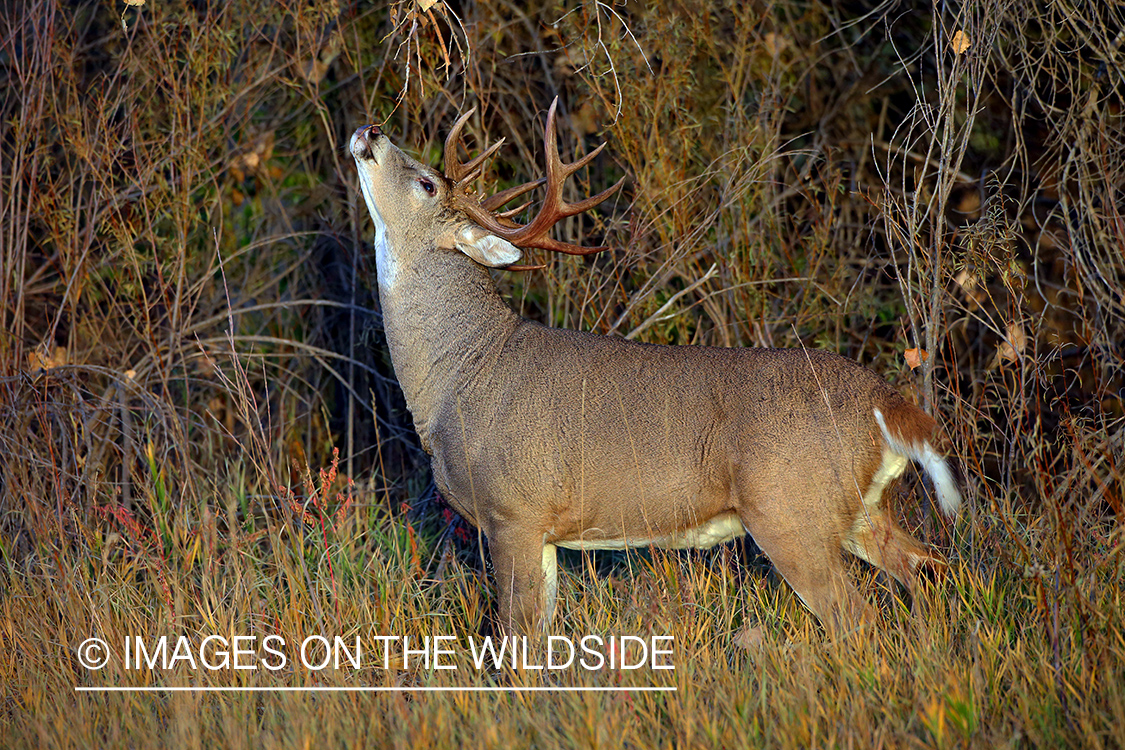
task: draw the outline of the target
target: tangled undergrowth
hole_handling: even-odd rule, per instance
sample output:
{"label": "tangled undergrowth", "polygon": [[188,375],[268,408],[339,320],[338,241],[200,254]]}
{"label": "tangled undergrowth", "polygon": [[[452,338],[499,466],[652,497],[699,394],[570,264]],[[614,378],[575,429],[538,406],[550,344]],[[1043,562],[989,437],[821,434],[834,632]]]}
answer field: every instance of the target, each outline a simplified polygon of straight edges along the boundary
{"label": "tangled undergrowth", "polygon": [[[1114,4],[1085,0],[880,4],[826,2],[492,3],[274,1],[110,3],[28,0],[0,16],[0,625],[3,735],[11,745],[302,745],[312,741],[513,745],[1089,745],[1125,745],[1125,644],[1122,593],[1125,503],[1125,180],[1123,11]],[[831,644],[765,564],[740,546],[704,553],[571,558],[560,604],[566,633],[667,633],[677,638],[674,674],[555,674],[560,685],[675,685],[676,693],[357,696],[75,694],[75,685],[495,685],[528,675],[385,669],[197,674],[83,670],[73,656],[83,639],[250,633],[473,636],[487,630],[492,604],[478,536],[436,499],[381,337],[368,221],[345,144],[356,126],[375,121],[422,160],[438,165],[442,139],[458,112],[478,107],[467,128],[473,148],[508,138],[482,186],[494,190],[539,174],[543,111],[559,95],[563,154],[610,144],[570,189],[595,192],[627,175],[621,197],[559,230],[569,240],[602,239],[615,250],[588,260],[548,258],[544,272],[497,277],[519,312],[546,323],[662,343],[822,347],[859,359],[939,417],[965,485],[969,508],[953,528],[940,523],[916,481],[899,494],[898,516],[951,557],[950,570],[906,602],[863,567],[855,571],[882,600],[886,627],[875,636]]]}

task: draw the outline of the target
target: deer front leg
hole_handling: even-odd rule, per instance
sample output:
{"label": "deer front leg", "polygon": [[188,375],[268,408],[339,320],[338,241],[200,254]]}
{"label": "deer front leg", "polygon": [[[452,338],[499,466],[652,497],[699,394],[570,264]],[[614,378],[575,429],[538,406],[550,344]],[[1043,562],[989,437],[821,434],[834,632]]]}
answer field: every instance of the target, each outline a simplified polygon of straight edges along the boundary
{"label": "deer front leg", "polygon": [[544,543],[543,535],[507,527],[494,529],[488,534],[490,550],[498,594],[500,627],[507,634],[531,634],[548,622],[553,610],[556,590],[556,551],[554,545]]}

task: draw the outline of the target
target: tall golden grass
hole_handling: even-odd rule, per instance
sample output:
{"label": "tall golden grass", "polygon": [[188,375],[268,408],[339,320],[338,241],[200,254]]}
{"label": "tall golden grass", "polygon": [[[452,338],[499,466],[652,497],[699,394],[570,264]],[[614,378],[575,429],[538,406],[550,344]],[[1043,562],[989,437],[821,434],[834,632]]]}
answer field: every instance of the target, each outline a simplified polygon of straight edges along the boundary
{"label": "tall golden grass", "polygon": [[[1125,641],[1122,610],[1125,420],[1125,261],[1122,10],[1112,3],[977,0],[903,6],[775,2],[381,4],[260,0],[127,3],[27,0],[0,15],[0,685],[0,738],[9,746],[539,746],[1125,746]],[[826,347],[863,361],[939,416],[964,479],[969,509],[952,528],[931,514],[925,488],[913,478],[897,497],[900,518],[950,557],[950,570],[908,596],[857,563],[854,573],[883,608],[882,627],[832,642],[747,544],[702,553],[567,557],[558,633],[674,635],[675,671],[615,671],[437,670],[366,662],[360,670],[125,670],[119,656],[126,637],[285,636],[453,636],[460,646],[489,632],[493,602],[479,537],[436,498],[381,340],[368,222],[345,145],[356,126],[377,121],[420,158],[437,165],[443,136],[456,113],[476,104],[469,140],[509,139],[489,178],[498,187],[536,175],[546,103],[562,97],[564,153],[610,142],[576,189],[599,189],[628,174],[621,199],[562,229],[573,240],[605,237],[615,252],[593,260],[551,259],[541,274],[497,276],[521,313],[548,323],[665,343]],[[76,693],[75,687],[434,687],[675,687],[675,692],[553,693]],[[116,653],[102,671],[82,667],[78,646],[96,635]]]}

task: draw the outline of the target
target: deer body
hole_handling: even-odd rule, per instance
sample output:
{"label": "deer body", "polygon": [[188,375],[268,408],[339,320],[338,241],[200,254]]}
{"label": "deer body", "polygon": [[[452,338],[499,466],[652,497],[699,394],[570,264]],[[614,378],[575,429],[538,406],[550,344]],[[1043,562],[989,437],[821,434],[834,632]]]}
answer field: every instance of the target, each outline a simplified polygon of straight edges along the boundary
{"label": "deer body", "polygon": [[375,221],[379,293],[392,361],[424,449],[431,455],[435,482],[451,505],[487,535],[499,592],[501,624],[526,630],[550,621],[556,590],[555,548],[601,549],[648,545],[705,548],[749,533],[810,609],[824,621],[869,616],[869,609],[846,576],[840,550],[850,551],[909,583],[913,569],[934,556],[899,528],[881,507],[881,491],[904,470],[909,457],[921,462],[934,479],[944,510],[954,512],[961,499],[943,460],[931,449],[932,418],[906,401],[879,376],[848,359],[822,351],[648,345],[589,333],[545,327],[517,316],[500,297],[485,265],[504,266],[519,260],[519,248],[486,229],[456,206],[456,182],[406,157],[376,128],[358,130],[351,142],[365,198]]}

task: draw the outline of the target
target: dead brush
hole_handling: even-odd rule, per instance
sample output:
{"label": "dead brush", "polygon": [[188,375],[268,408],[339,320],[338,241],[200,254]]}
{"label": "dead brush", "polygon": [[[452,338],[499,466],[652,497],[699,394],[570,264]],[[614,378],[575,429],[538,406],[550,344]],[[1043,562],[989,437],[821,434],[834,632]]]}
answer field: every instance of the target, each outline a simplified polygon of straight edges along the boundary
{"label": "dead brush", "polygon": [[[96,1],[28,0],[0,13],[0,680],[5,686],[0,732],[12,746],[198,745],[343,743],[530,745],[1101,747],[1125,745],[1122,631],[1123,296],[1122,7],[1094,0],[928,3],[864,10],[827,3],[521,4],[386,5],[247,1],[214,4],[154,2],[126,10]],[[763,573],[749,588],[728,553],[574,557],[562,569],[563,632],[667,633],[676,637],[675,693],[361,696],[75,694],[75,686],[497,686],[498,676],[465,671],[167,673],[82,669],[74,655],[83,639],[276,632],[470,636],[493,609],[475,554],[446,554],[440,524],[402,515],[431,484],[381,343],[361,201],[343,144],[359,123],[385,121],[418,159],[436,164],[441,136],[470,99],[480,107],[466,135],[516,134],[488,189],[525,182],[539,140],[514,125],[537,120],[559,94],[561,151],[578,154],[610,141],[575,192],[631,176],[620,201],[561,228],[567,241],[606,236],[614,255],[500,281],[525,315],[553,325],[629,335],[644,341],[748,346],[821,345],[863,361],[941,415],[972,499],[968,516],[951,532],[937,523],[908,475],[899,521],[951,554],[950,571],[906,601],[890,587],[878,638],[827,644],[795,599]],[[333,466],[356,482],[345,523],[338,525],[337,489],[302,489],[316,523],[305,535],[280,486],[298,444],[308,466]],[[602,686],[619,676],[580,672],[556,677],[557,685]],[[629,673],[620,685],[652,685],[652,674]]]}

